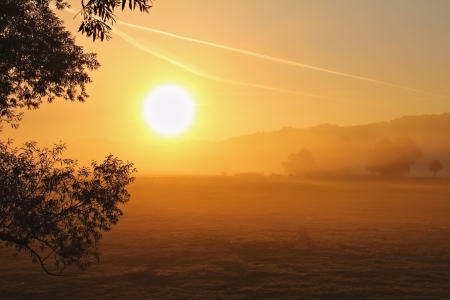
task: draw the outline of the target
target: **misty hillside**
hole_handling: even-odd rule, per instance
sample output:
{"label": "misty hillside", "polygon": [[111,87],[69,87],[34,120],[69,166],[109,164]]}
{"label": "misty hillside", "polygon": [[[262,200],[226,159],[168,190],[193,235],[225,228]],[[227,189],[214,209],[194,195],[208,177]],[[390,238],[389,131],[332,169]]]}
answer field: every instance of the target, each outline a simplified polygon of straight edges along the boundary
{"label": "misty hillside", "polygon": [[283,174],[284,170],[281,164],[289,154],[296,152],[303,148],[310,150],[319,172],[344,172],[352,174],[369,174],[366,168],[368,161],[368,151],[384,138],[395,139],[401,137],[409,137],[415,142],[422,152],[422,156],[412,168],[411,175],[431,175],[427,168],[431,159],[439,159],[444,165],[444,169],[440,173],[441,177],[450,173],[450,112],[439,115],[429,115],[407,116],[389,121],[355,126],[340,126],[329,124],[324,124],[308,128],[292,128],[286,127],[279,130],[268,132],[260,132],[253,134],[216,142],[204,141],[187,141],[176,144],[158,145],[141,145],[125,152],[125,148],[117,143],[109,143],[104,141],[76,143],[73,146],[78,154],[82,153],[92,157],[92,153],[102,149],[102,153],[117,153],[122,157],[126,157],[135,162],[142,175],[149,173],[154,174],[207,174],[218,175],[225,171],[229,175],[244,172],[263,172],[267,175],[273,173]]}

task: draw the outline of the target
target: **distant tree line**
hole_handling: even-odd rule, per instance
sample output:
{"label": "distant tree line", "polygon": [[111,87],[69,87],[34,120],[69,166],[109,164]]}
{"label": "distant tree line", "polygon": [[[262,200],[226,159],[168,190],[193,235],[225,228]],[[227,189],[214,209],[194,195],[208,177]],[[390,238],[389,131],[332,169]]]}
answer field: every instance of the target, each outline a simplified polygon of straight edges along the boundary
{"label": "distant tree line", "polygon": [[[368,163],[366,168],[374,175],[382,177],[403,177],[410,173],[412,165],[416,163],[422,156],[422,152],[414,141],[407,137],[401,137],[393,140],[388,138],[384,138],[368,151]],[[302,148],[297,152],[293,153],[288,156],[286,160],[281,163],[286,173],[293,174],[297,176],[304,174],[310,174],[317,171],[317,165],[311,152],[307,148]],[[432,160],[427,168],[436,176],[444,167],[438,160]]]}

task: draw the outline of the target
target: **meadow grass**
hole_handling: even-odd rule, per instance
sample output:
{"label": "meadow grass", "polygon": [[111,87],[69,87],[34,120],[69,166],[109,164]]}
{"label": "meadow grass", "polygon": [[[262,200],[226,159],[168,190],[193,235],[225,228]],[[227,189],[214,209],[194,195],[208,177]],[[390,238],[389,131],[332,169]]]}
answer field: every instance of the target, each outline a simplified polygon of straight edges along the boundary
{"label": "meadow grass", "polygon": [[229,177],[175,177],[171,178],[140,178],[130,187],[131,201],[124,208],[125,215],[112,231],[105,234],[101,243],[102,259],[83,272],[70,268],[67,273],[77,277],[59,278],[48,276],[23,253],[14,259],[10,250],[0,249],[0,299],[270,299],[450,299],[450,181],[413,178],[395,182],[368,178],[349,178],[341,180],[315,181],[281,178],[276,179],[264,178],[248,180]]}

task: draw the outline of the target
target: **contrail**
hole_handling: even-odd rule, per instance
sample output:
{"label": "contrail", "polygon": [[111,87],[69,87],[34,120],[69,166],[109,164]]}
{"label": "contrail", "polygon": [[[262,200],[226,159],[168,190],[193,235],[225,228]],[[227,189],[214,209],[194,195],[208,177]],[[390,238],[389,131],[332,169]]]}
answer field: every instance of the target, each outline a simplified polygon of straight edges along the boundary
{"label": "contrail", "polygon": [[[240,81],[232,80],[212,75],[205,71],[195,66],[186,64],[181,62],[173,57],[175,55],[163,54],[168,52],[154,45],[152,45],[152,49],[143,45],[127,34],[115,28],[114,32],[126,41],[135,47],[143,51],[172,63],[172,64],[190,72],[198,76],[209,79],[215,81],[237,85],[257,88],[292,94],[298,95],[318,98],[336,101],[348,102],[360,104],[366,104],[364,103],[355,101],[340,99],[332,98],[313,94],[303,93],[298,91],[286,89],[279,88],[271,86],[257,84]],[[154,49],[159,48],[159,51]]]}
{"label": "contrail", "polygon": [[394,84],[389,83],[364,77],[344,73],[322,68],[287,60],[254,52],[244,50],[220,44],[209,42],[202,40],[186,37],[151,28],[128,23],[120,21],[117,21],[117,23],[130,27],[147,31],[167,36],[186,41],[197,43],[214,47],[226,50],[231,51],[258,58],[274,62],[318,71],[347,77],[361,80],[388,86],[435,96],[437,97],[450,99],[450,96],[448,96],[432,93],[425,91]]}
{"label": "contrail", "polygon": [[[245,86],[269,90],[286,93],[298,95],[318,98],[336,101],[348,102],[360,104],[365,104],[365,103],[354,101],[327,97],[313,94],[303,93],[298,91],[257,84],[227,79],[212,75],[201,69],[195,66],[183,63],[173,58],[174,54],[164,54],[165,50],[153,45],[153,48],[159,48],[159,51],[146,47],[127,34],[116,28],[113,31],[130,44],[143,51],[167,61],[198,76],[219,82],[227,83],[236,85]],[[76,15],[78,13],[74,10],[69,8],[64,9]],[[135,26],[140,28],[141,26],[120,22],[119,23],[133,27]],[[148,30],[153,31],[149,27]],[[144,26],[142,29],[146,29]]]}
{"label": "contrail", "polygon": [[[177,60],[173,59],[173,55],[165,55],[161,52],[168,52],[160,48],[160,52],[150,49],[141,44],[127,34],[115,28],[114,31],[126,41],[141,50],[148,53],[165,60],[175,65],[199,76],[220,82],[269,90],[286,93],[312,97],[336,101],[347,102],[361,104],[368,104],[362,102],[332,98],[313,94],[303,93],[298,91],[257,84],[238,81],[223,78],[212,75],[204,71],[197,67],[185,64]],[[224,49],[267,60],[281,63],[320,71],[349,77],[368,81],[391,86],[444,98],[450,98],[450,97],[435,94],[382,82],[370,79],[320,68],[291,61],[265,55],[210,42],[181,36],[166,32],[120,21],[117,21],[117,23],[134,28],[140,29],[172,37],[179,39],[198,43]],[[74,14],[78,14],[75,10],[68,8],[64,9]],[[56,8],[52,4],[51,8]]]}

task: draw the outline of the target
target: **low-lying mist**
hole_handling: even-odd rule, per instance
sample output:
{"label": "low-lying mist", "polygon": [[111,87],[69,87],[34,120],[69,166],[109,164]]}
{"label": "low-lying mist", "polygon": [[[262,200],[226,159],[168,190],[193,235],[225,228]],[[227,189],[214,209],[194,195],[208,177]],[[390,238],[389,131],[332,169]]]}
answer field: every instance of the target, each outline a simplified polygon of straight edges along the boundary
{"label": "low-lying mist", "polygon": [[[287,175],[289,172],[282,166],[289,156],[304,149],[310,152],[315,168],[299,169],[296,173],[364,175],[381,173],[370,167],[375,163],[382,164],[403,164],[403,175],[422,176],[433,176],[433,172],[429,170],[430,161],[437,160],[445,167],[436,174],[440,176],[449,176],[450,169],[450,113],[439,115],[408,116],[390,121],[364,125],[342,127],[330,124],[325,124],[303,129],[287,128],[270,132],[261,132],[217,142],[203,141],[188,141],[177,143],[154,145],[144,144],[129,145],[110,141],[77,141],[69,144],[69,154],[75,153],[82,163],[93,157],[93,153],[100,158],[111,152],[134,162],[138,168],[141,176],[150,175],[184,175],[188,174],[205,175],[234,174],[246,172],[255,172],[267,175],[274,173]],[[417,154],[411,156],[411,150]],[[377,156],[378,160],[372,161]]]}

